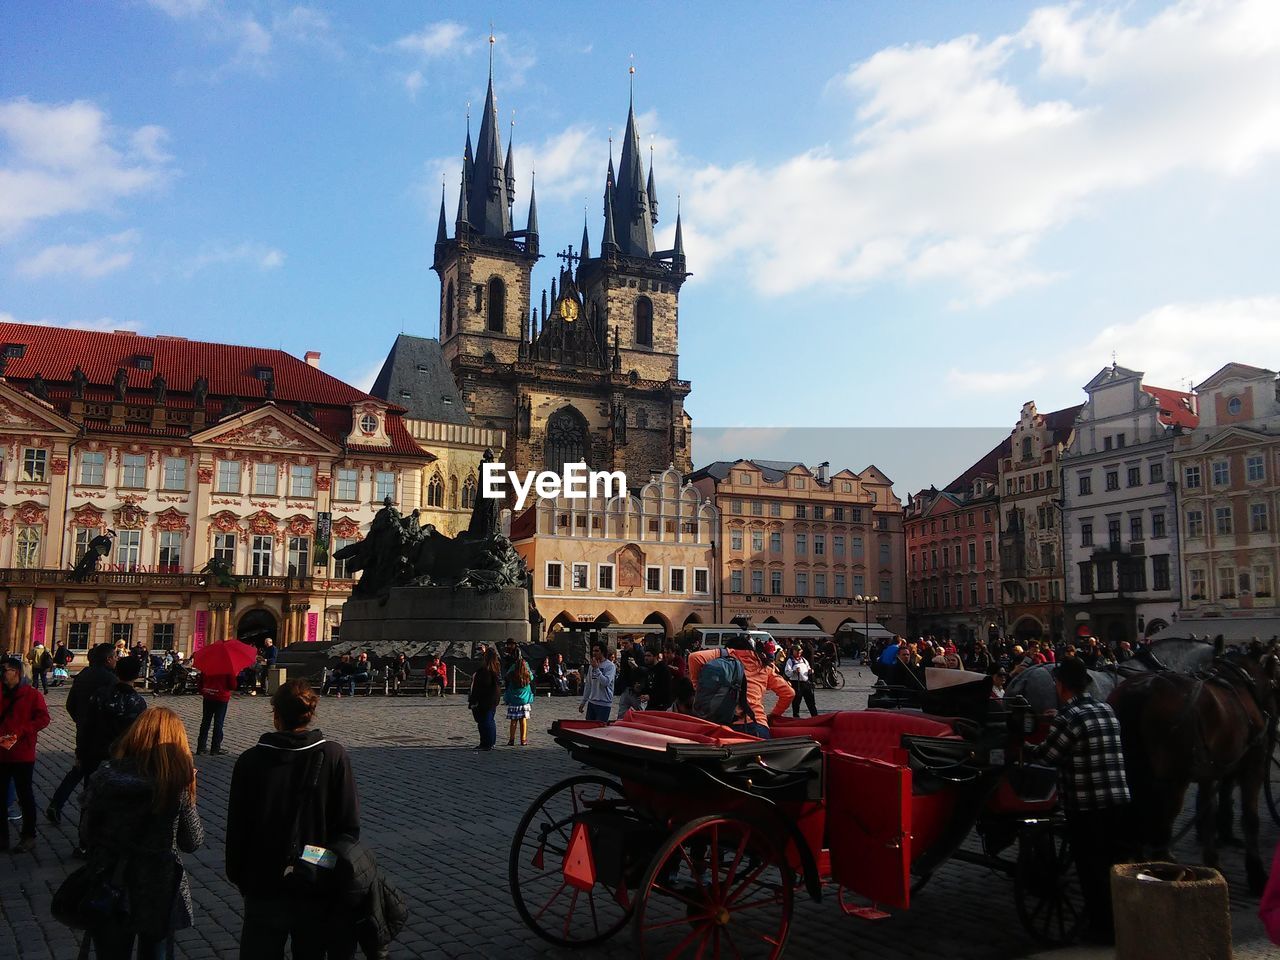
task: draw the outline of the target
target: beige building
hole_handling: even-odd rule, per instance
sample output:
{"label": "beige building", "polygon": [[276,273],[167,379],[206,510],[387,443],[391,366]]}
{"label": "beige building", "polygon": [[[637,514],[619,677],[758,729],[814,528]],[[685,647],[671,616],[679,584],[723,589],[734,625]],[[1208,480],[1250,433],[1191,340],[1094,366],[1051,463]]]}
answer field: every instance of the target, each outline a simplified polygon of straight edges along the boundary
{"label": "beige building", "polygon": [[844,469],[828,477],[826,464],[813,470],[799,463],[743,460],[715,462],[693,473],[689,479],[705,498],[711,499],[721,517],[719,569],[722,587],[721,622],[743,614],[759,623],[811,623],[833,634],[869,620],[898,633],[906,629],[905,567],[902,502],[893,493],[891,481],[873,465],[858,473]]}
{"label": "beige building", "polygon": [[[277,350],[189,341],[180,337],[147,337],[0,323],[4,362],[0,391],[0,595],[4,610],[5,646],[15,650],[36,641],[66,640],[75,650],[113,640],[186,650],[226,636],[262,629],[284,643],[332,636],[352,583],[330,554],[361,537],[386,496],[406,512],[419,506],[422,464],[430,459],[406,429],[399,410],[318,370],[318,353],[303,361]],[[96,538],[115,532],[97,573],[81,584],[70,579],[71,569]],[[225,583],[201,571],[212,558],[224,562],[236,579]]]}
{"label": "beige building", "polygon": [[541,499],[511,522],[511,538],[532,572],[535,603],[551,632],[574,623],[660,624],[668,638],[690,624],[714,622],[717,511],[672,467],[631,495],[607,499]]}
{"label": "beige building", "polygon": [[1196,387],[1200,426],[1173,439],[1173,480],[1177,483],[1183,583],[1180,630],[1211,635],[1223,634],[1231,641],[1280,634],[1280,613],[1275,602],[1276,577],[1280,564],[1280,539],[1276,535],[1280,495],[1280,392],[1275,371],[1231,362]]}

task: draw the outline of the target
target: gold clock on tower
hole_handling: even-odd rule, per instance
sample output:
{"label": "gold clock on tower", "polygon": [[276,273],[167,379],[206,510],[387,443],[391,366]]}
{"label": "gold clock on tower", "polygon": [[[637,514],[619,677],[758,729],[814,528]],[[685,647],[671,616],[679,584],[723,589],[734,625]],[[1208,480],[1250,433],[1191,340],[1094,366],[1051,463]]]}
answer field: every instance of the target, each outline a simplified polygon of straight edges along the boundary
{"label": "gold clock on tower", "polygon": [[566,296],[561,298],[558,309],[560,317],[567,322],[572,322],[577,319],[579,312],[579,305],[574,297]]}

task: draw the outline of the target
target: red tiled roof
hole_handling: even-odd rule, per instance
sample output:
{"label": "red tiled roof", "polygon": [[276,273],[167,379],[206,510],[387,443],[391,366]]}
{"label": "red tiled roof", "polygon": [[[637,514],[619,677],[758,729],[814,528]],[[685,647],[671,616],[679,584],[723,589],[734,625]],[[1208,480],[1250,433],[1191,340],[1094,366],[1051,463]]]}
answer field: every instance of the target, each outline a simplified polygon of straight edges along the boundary
{"label": "red tiled roof", "polygon": [[[78,363],[88,378],[89,392],[103,402],[113,398],[112,384],[118,368],[126,369],[129,389],[150,396],[153,377],[162,375],[169,393],[191,393],[195,382],[202,375],[207,378],[209,396],[238,396],[248,401],[264,397],[264,385],[254,372],[259,365],[272,368],[276,401],[347,405],[370,397],[365,393],[279,349],[213,343],[172,337],[91,331],[24,323],[0,323],[0,344],[25,344],[24,357],[9,359],[5,374],[9,379],[28,380],[39,374],[49,383],[69,383],[73,369]],[[137,369],[134,357],[152,356],[151,370]],[[98,397],[94,387],[106,388]]]}
{"label": "red tiled roof", "polygon": [[983,476],[995,477],[998,475],[999,461],[1011,454],[1011,437],[1005,437],[1001,442],[958,477],[945,487],[944,491],[954,493],[967,493],[971,490],[974,480]]}
{"label": "red tiled roof", "polygon": [[1083,407],[1083,403],[1074,406],[1051,412],[1043,415],[1045,425],[1051,432],[1054,443],[1066,443],[1070,437],[1079,413]]}
{"label": "red tiled roof", "polygon": [[1161,423],[1170,426],[1178,426],[1188,429],[1194,429],[1198,424],[1198,415],[1194,410],[1194,398],[1192,393],[1143,384],[1142,390],[1154,398],[1158,405],[1158,418]]}

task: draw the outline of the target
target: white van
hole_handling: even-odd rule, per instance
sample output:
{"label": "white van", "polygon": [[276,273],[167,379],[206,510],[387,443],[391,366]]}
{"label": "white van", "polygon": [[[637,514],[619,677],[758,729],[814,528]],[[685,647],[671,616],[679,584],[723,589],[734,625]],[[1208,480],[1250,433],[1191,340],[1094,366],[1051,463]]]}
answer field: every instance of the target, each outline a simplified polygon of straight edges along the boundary
{"label": "white van", "polygon": [[723,647],[729,639],[747,633],[758,645],[774,639],[771,634],[763,630],[757,630],[744,631],[741,627],[731,624],[696,625],[694,632],[697,639],[696,649],[705,649]]}

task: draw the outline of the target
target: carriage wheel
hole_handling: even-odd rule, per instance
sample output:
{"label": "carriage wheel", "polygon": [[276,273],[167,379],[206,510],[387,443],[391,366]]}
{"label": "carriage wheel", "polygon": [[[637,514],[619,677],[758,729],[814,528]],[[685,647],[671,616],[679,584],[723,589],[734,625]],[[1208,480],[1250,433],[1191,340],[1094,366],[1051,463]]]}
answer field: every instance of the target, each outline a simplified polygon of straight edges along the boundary
{"label": "carriage wheel", "polygon": [[778,958],[782,954],[789,932],[793,901],[794,874],[785,861],[783,852],[765,830],[747,821],[721,816],[708,816],[686,823],[658,850],[647,871],[632,922],[640,958],[672,960],[685,957],[714,959]]}
{"label": "carriage wheel", "polygon": [[845,679],[843,673],[838,669],[833,667],[829,669],[827,681],[829,688],[834,689],[842,688],[845,684]]}
{"label": "carriage wheel", "polygon": [[599,943],[619,932],[629,919],[633,902],[623,883],[615,889],[598,878],[592,888],[584,891],[567,880],[564,868],[574,829],[581,816],[594,808],[607,807],[615,810],[625,794],[616,782],[600,776],[580,775],[559,782],[536,798],[522,817],[514,836],[509,857],[509,880],[514,904],[521,919],[540,937],[558,946],[583,947]]}
{"label": "carriage wheel", "polygon": [[1084,913],[1083,898],[1069,842],[1060,825],[1044,825],[1027,826],[1020,834],[1014,892],[1019,918],[1027,932],[1040,943],[1054,945],[1074,943],[1078,937]]}
{"label": "carriage wheel", "polygon": [[1273,720],[1271,726],[1270,746],[1266,774],[1263,781],[1265,798],[1273,820],[1276,824],[1280,826],[1280,726]]}

